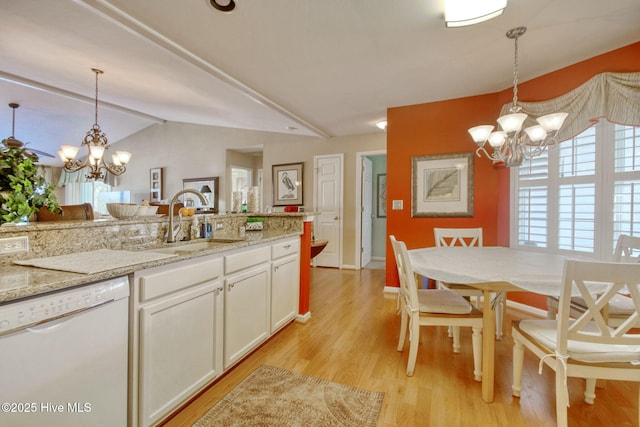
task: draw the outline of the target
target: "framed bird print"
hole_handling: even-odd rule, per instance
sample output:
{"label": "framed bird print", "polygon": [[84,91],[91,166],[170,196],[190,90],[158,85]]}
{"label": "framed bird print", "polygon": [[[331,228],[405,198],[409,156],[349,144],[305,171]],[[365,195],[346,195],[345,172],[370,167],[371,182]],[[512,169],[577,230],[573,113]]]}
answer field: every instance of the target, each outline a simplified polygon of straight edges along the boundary
{"label": "framed bird print", "polygon": [[289,163],[291,164],[273,165],[272,167],[273,175],[272,179],[273,189],[273,198],[274,196],[273,206],[278,206],[303,205],[303,163]]}

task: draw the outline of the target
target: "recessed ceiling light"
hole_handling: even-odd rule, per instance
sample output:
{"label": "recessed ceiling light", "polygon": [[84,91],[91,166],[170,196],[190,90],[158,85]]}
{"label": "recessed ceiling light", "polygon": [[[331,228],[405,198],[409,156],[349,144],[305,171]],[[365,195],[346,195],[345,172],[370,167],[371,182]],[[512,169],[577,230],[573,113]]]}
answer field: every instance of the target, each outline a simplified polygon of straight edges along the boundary
{"label": "recessed ceiling light", "polygon": [[235,1],[233,0],[210,0],[209,2],[211,6],[217,10],[224,12],[230,12],[234,10],[235,8]]}

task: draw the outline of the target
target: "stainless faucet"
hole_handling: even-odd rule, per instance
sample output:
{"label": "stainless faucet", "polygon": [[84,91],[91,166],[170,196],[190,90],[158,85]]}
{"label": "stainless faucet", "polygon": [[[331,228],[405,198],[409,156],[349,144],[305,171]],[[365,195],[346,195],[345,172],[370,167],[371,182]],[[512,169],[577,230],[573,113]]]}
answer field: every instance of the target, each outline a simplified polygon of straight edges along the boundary
{"label": "stainless faucet", "polygon": [[191,193],[197,195],[200,199],[203,205],[207,205],[208,201],[204,195],[198,191],[194,189],[184,189],[175,194],[172,198],[169,205],[169,224],[167,234],[167,243],[174,243],[177,233],[180,229],[181,225],[181,220],[176,229],[174,226],[174,217],[173,212],[175,203],[180,196],[186,193]]}

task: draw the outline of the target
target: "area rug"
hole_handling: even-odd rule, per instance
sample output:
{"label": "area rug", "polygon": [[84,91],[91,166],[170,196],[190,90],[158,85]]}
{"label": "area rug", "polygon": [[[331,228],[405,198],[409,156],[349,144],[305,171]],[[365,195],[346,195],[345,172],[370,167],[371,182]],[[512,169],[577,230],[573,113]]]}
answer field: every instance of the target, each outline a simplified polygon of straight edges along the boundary
{"label": "area rug", "polygon": [[384,396],[384,393],[364,390],[312,377],[270,366],[263,365],[253,372],[217,403],[201,418],[193,426],[197,427],[270,426],[284,427],[313,426],[349,426],[358,427],[377,426]]}

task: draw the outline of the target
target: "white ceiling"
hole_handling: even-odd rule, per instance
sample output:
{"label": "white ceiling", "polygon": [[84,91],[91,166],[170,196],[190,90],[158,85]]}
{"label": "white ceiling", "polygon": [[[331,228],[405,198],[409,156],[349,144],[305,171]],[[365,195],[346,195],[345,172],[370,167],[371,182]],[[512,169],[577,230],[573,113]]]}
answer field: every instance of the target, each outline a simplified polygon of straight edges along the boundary
{"label": "white ceiling", "polygon": [[[218,126],[327,137],[376,132],[375,122],[385,117],[387,108],[495,92],[510,87],[513,80],[513,42],[505,37],[506,30],[523,25],[529,29],[519,42],[519,79],[523,81],[640,40],[640,0],[510,0],[503,16],[472,27],[446,29],[443,20],[443,0],[236,0],[237,7],[230,15],[215,10],[204,0],[0,0],[3,32],[0,42],[0,137],[11,136],[11,101],[21,105],[16,112],[15,136],[33,148],[55,153],[61,143],[78,145],[94,121],[95,76],[90,68],[98,68],[106,72],[99,78],[100,96],[99,123],[113,143],[152,124],[166,120]],[[56,160],[41,157],[43,163],[55,164]]]}

